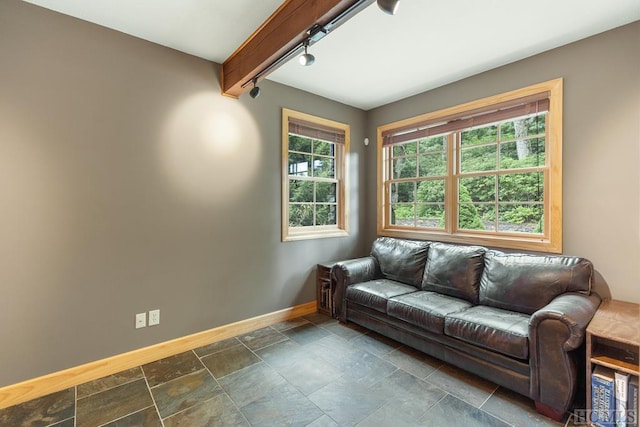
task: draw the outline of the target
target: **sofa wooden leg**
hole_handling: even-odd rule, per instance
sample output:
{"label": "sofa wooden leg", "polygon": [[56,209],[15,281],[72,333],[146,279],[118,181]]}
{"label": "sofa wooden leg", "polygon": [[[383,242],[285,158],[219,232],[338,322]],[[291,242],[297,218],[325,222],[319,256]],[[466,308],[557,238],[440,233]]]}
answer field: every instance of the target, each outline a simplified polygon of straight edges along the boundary
{"label": "sofa wooden leg", "polygon": [[560,422],[564,420],[565,413],[554,408],[552,408],[547,405],[537,401],[535,401],[535,405],[537,412],[556,421]]}

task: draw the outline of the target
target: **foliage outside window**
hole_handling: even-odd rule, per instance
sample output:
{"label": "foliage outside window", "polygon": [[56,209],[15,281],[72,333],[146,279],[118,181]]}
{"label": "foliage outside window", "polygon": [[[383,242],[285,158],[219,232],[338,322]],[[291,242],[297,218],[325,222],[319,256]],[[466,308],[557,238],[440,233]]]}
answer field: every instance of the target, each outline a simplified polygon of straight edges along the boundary
{"label": "foliage outside window", "polygon": [[282,151],[283,155],[282,190],[282,241],[326,237],[347,236],[345,170],[346,158],[349,148],[349,125],[286,109],[283,109],[283,140]]}
{"label": "foliage outside window", "polygon": [[561,174],[562,79],[552,81],[383,126],[378,129],[378,207],[378,233],[384,235],[553,252],[562,252],[562,178]]}

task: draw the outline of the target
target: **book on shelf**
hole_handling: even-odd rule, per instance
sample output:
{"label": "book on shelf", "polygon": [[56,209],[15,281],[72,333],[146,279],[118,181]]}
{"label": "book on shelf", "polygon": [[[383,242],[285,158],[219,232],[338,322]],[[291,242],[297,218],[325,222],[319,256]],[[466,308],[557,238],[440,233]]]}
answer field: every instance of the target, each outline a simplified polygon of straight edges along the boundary
{"label": "book on shelf", "polygon": [[603,427],[615,427],[615,374],[613,370],[603,366],[597,365],[591,376],[592,406],[591,422],[594,426]]}
{"label": "book on shelf", "polygon": [[627,427],[627,405],[629,381],[629,374],[627,373],[616,371],[614,376],[615,380],[614,386],[615,388],[615,407],[616,411],[615,416],[615,423],[616,427]]}
{"label": "book on shelf", "polygon": [[627,405],[628,414],[627,412],[627,427],[638,427],[639,423],[638,422],[638,409],[638,377],[634,375],[630,377],[629,382]]}

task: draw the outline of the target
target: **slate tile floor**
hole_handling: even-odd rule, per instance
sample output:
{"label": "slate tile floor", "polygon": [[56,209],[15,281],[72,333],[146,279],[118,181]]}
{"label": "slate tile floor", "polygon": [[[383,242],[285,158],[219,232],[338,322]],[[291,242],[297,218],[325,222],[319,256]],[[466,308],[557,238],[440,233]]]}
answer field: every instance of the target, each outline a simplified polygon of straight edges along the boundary
{"label": "slate tile floor", "polygon": [[536,413],[530,400],[388,339],[353,325],[345,326],[319,313],[282,323],[196,349],[18,405],[0,410],[0,426],[113,427],[148,426],[308,426],[313,427],[346,426],[432,426],[436,427],[515,426],[573,426],[572,416],[564,423],[557,423]]}

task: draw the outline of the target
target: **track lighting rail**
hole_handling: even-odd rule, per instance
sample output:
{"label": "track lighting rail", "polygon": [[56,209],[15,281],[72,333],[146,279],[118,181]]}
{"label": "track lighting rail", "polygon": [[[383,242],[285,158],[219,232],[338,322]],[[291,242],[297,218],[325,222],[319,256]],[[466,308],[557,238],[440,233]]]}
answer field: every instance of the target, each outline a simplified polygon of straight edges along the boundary
{"label": "track lighting rail", "polygon": [[[221,84],[223,95],[237,97],[253,84],[254,93],[260,93],[256,83],[262,79],[303,50],[305,51],[301,64],[310,66],[316,58],[305,50],[375,1],[384,13],[395,14],[399,0],[318,0],[311,2],[304,0],[287,0],[269,19],[226,60],[222,66]],[[303,25],[311,25],[305,31]],[[273,42],[276,40],[285,40],[287,41]]]}
{"label": "track lighting rail", "polygon": [[308,42],[309,47],[326,36],[331,31],[338,27],[375,1],[373,0],[357,0],[352,5],[336,16],[331,19],[327,24],[323,25],[317,23],[307,30],[307,37],[282,55],[274,61],[247,80],[240,86],[244,89],[255,81],[259,81],[304,50],[305,42]]}

